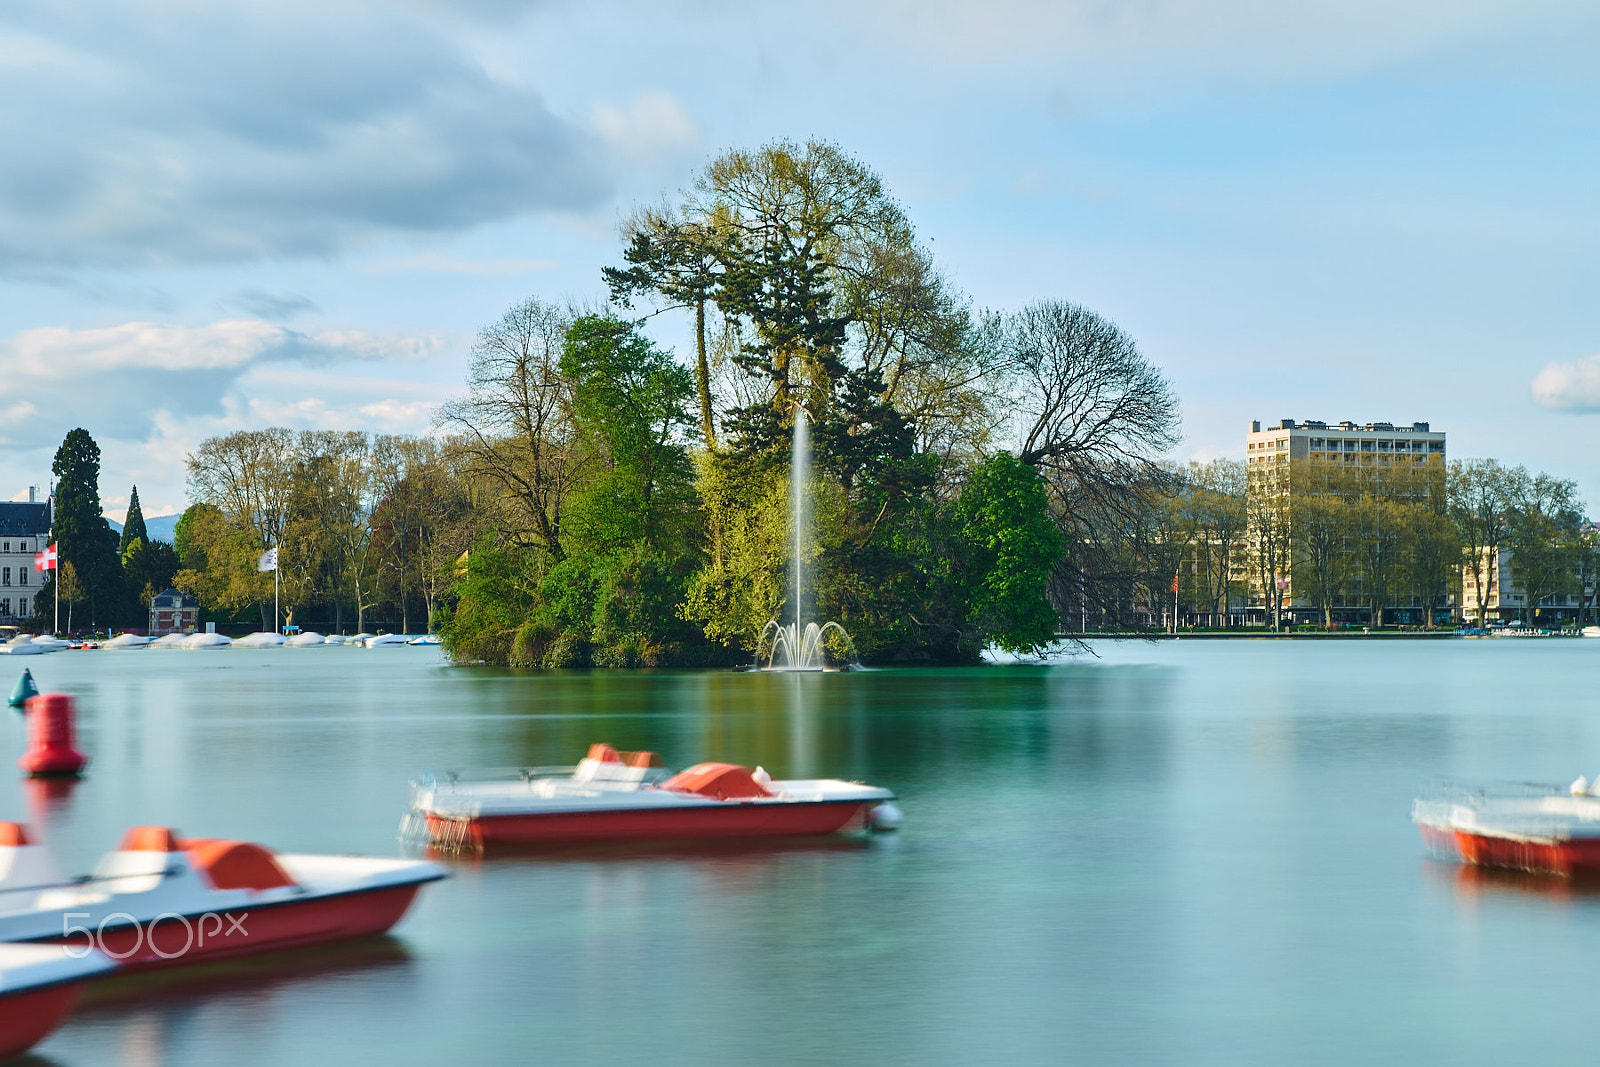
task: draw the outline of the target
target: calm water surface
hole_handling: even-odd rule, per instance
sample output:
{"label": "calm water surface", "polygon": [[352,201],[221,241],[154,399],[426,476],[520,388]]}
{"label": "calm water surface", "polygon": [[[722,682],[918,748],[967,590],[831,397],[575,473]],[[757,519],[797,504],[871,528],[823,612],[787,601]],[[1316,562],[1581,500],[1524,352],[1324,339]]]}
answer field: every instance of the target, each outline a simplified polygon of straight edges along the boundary
{"label": "calm water surface", "polygon": [[[41,826],[69,870],[87,870],[131,823],[167,823],[190,835],[254,839],[280,850],[397,855],[408,780],[423,769],[573,762],[591,741],[658,750],[677,768],[706,758],[765,765],[775,776],[860,778],[899,792],[906,829],[867,841],[769,848],[611,849],[461,860],[385,940],[101,987],[37,1056],[62,1066],[317,1063],[784,1064],[1343,1063],[1368,1059],[1486,1063],[1594,1053],[1588,1018],[1600,964],[1600,899],[1559,880],[1475,876],[1426,858],[1408,818],[1411,797],[1435,779],[1563,781],[1600,771],[1600,640],[1374,642],[1105,642],[1089,657],[1048,666],[792,677],[721,673],[525,674],[448,667],[431,649],[75,652],[4,662],[2,683],[27,664],[45,689],[75,693],[92,774],[68,797],[49,800],[16,783],[0,789],[0,816]],[[0,734],[6,760],[23,750],[22,716],[6,712]]]}

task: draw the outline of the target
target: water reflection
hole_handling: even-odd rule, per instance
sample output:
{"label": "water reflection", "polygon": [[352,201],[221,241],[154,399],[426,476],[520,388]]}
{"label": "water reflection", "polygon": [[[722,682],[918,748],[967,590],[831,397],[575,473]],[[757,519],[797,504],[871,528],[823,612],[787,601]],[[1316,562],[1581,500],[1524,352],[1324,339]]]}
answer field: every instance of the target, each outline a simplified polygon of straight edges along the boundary
{"label": "water reflection", "polygon": [[1600,873],[1580,871],[1566,876],[1554,874],[1488,867],[1464,863],[1454,863],[1441,859],[1428,859],[1425,868],[1426,875],[1433,884],[1450,886],[1461,901],[1471,903],[1501,895],[1541,897],[1554,901],[1585,901],[1600,903]]}

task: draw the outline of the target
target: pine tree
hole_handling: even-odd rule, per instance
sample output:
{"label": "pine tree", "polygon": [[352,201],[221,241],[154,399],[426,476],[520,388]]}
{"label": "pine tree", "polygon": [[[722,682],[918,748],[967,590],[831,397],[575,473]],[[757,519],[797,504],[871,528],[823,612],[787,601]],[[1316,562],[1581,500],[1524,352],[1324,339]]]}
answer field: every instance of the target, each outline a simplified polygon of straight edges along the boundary
{"label": "pine tree", "polygon": [[136,484],[132,490],[118,549],[119,556],[125,555],[133,541],[138,540],[148,542],[149,538],[140,503]]}
{"label": "pine tree", "polygon": [[[57,478],[51,538],[59,547],[59,565],[72,564],[83,599],[88,604],[91,626],[116,622],[128,611],[116,535],[102,515],[98,486],[100,449],[86,430],[79,428],[70,431],[55,456],[52,470]],[[37,618],[48,619],[53,613],[54,589],[47,583],[35,600]]]}

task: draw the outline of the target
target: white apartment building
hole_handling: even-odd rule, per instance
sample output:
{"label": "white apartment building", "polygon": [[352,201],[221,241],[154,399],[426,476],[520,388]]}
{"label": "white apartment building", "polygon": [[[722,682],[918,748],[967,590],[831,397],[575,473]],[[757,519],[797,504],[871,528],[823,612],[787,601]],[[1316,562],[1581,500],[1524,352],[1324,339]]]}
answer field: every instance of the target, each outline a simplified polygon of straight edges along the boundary
{"label": "white apartment building", "polygon": [[[1398,425],[1386,422],[1359,423],[1285,419],[1264,429],[1260,421],[1252,421],[1247,436],[1247,492],[1252,499],[1286,496],[1299,479],[1310,479],[1331,469],[1366,470],[1379,476],[1420,469],[1443,469],[1447,459],[1445,431],[1433,431],[1427,422]],[[1273,581],[1284,588],[1283,617],[1286,621],[1318,622],[1322,612],[1294,588],[1294,553],[1285,549]],[[1245,564],[1243,577],[1250,590],[1247,614],[1252,620],[1266,620],[1271,614],[1271,603],[1258,571]],[[1370,612],[1359,596],[1335,601],[1335,622],[1361,623]],[[1426,611],[1418,601],[1387,605],[1385,615],[1402,624],[1423,623]]]}
{"label": "white apartment building", "polygon": [[1595,589],[1591,586],[1580,592],[1568,591],[1544,597],[1536,604],[1531,603],[1517,578],[1513,550],[1503,547],[1485,575],[1487,588],[1481,592],[1478,587],[1478,575],[1474,568],[1467,566],[1462,567],[1462,596],[1463,618],[1473,622],[1494,619],[1505,621],[1522,618],[1525,610],[1532,620],[1543,614],[1542,624],[1575,617],[1586,607],[1594,608]]}
{"label": "white apartment building", "polygon": [[1429,422],[1418,422],[1401,427],[1385,422],[1358,424],[1349,421],[1331,424],[1321,421],[1284,419],[1276,426],[1263,430],[1261,421],[1253,421],[1247,437],[1247,467],[1252,478],[1252,489],[1259,478],[1287,492],[1290,472],[1295,462],[1393,468],[1429,464],[1443,465],[1446,457],[1446,433],[1431,430]]}
{"label": "white apartment building", "polygon": [[34,595],[43,583],[45,575],[34,569],[35,554],[46,546],[52,521],[50,503],[36,501],[37,489],[30,488],[28,502],[8,501],[0,502],[0,623],[17,626],[33,616]]}

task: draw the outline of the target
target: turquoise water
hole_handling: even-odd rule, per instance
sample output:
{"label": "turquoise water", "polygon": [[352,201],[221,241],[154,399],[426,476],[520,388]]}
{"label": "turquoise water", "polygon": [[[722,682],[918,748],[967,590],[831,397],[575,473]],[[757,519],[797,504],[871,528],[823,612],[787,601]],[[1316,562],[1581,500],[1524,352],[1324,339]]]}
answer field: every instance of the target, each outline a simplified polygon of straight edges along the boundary
{"label": "turquoise water", "polygon": [[[1411,797],[1436,779],[1565,781],[1600,772],[1600,640],[1103,642],[1098,655],[1046,666],[799,676],[698,673],[521,674],[446,666],[434,649],[67,652],[27,660],[44,689],[75,693],[91,775],[67,797],[48,800],[15,783],[0,789],[0,815],[40,825],[69,870],[85,870],[133,823],[167,823],[190,835],[254,839],[277,849],[397,855],[408,779],[425,769],[573,762],[592,740],[661,751],[673,767],[711,758],[764,765],[778,777],[841,776],[890,787],[901,795],[906,829],[868,840],[780,847],[614,848],[461,860],[385,940],[101,987],[38,1055],[61,1065],[350,1063],[783,1064],[1348,1063],[1361,1059],[1500,1063],[1592,1051],[1586,1020],[1600,957],[1600,897],[1557,879],[1482,877],[1427,858],[1408,819]],[[5,713],[0,756],[21,754],[22,716]]]}

